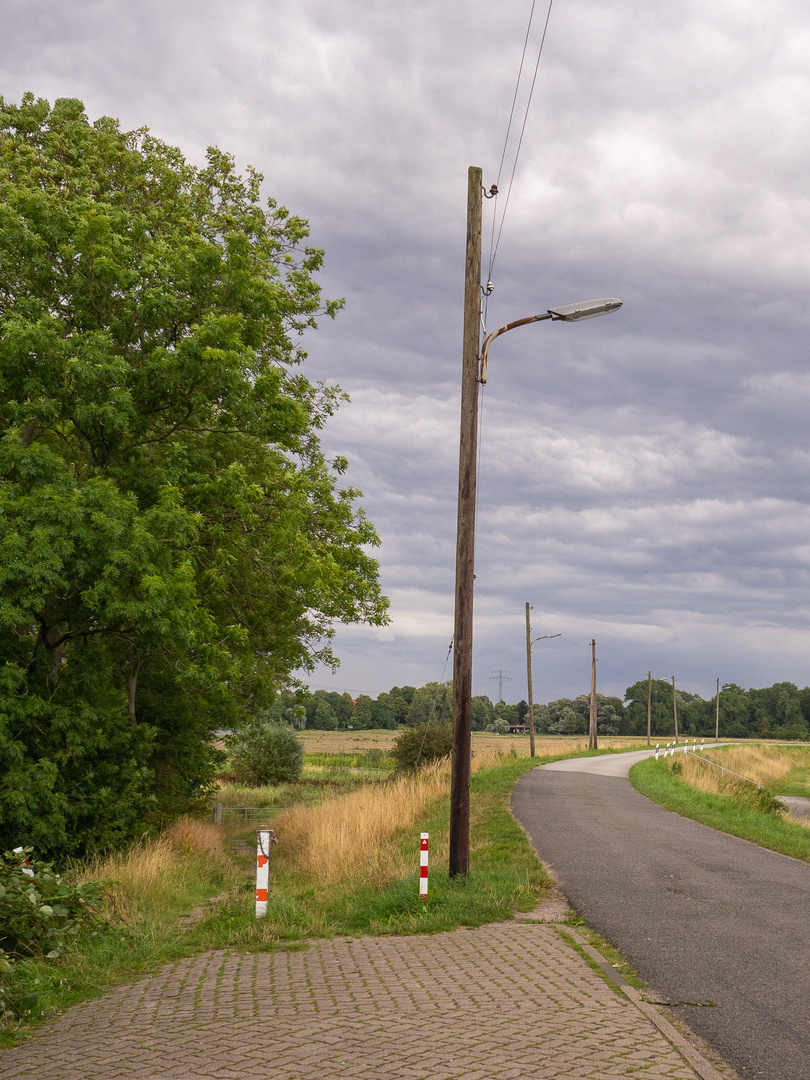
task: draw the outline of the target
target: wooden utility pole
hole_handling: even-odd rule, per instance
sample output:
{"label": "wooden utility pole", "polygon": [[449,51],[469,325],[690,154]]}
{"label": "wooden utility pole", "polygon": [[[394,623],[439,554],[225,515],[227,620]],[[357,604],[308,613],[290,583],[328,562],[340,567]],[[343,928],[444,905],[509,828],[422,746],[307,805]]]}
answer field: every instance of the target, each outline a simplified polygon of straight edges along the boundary
{"label": "wooden utility pole", "polygon": [[719,698],[720,690],[720,680],[718,676],[717,681],[716,704],[716,731],[715,736],[716,740],[719,740],[719,712],[720,696]]}
{"label": "wooden utility pole", "polygon": [[674,740],[676,745],[678,744],[678,729],[677,706],[675,683],[675,675],[672,676],[673,698],[674,730],[675,739]]}
{"label": "wooden utility pole", "polygon": [[592,653],[592,668],[590,702],[590,720],[589,743],[589,749],[598,749],[597,724],[596,683],[596,668],[595,639],[591,641]]}
{"label": "wooden utility pole", "polygon": [[469,874],[470,824],[472,645],[473,613],[476,475],[481,297],[481,245],[483,185],[481,168],[469,167],[468,174],[467,220],[464,310],[458,504],[453,673],[453,740],[451,760],[449,871],[451,877]]}
{"label": "wooden utility pole", "polygon": [[648,690],[647,713],[647,745],[650,746],[651,742],[651,672],[648,672]]}
{"label": "wooden utility pole", "polygon": [[530,755],[533,759],[535,755],[535,731],[533,707],[532,664],[532,649],[530,615],[530,605],[528,601],[526,603],[526,634],[527,668],[528,706],[530,741]]}
{"label": "wooden utility pole", "polygon": [[530,735],[530,756],[535,757],[535,732],[533,706],[532,661],[533,644],[537,641],[560,637],[561,633],[543,635],[532,640],[531,635],[530,612],[530,604],[526,601],[526,637],[527,659],[527,677]]}

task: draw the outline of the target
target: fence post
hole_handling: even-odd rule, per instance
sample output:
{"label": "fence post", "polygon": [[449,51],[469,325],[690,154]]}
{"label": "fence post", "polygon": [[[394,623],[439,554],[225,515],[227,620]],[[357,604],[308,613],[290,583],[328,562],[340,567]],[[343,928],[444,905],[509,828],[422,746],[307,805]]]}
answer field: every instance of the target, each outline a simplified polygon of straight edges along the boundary
{"label": "fence post", "polygon": [[214,807],[213,815],[214,825],[222,825],[222,802],[217,802]]}
{"label": "fence post", "polygon": [[420,877],[419,894],[421,900],[426,901],[428,890],[428,869],[429,847],[429,834],[422,831],[420,843]]}

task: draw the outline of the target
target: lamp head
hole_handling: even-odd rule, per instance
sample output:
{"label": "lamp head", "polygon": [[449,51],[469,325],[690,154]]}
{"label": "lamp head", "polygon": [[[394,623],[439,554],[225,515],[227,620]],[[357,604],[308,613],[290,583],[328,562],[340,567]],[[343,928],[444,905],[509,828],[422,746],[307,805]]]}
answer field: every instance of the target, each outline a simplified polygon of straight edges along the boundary
{"label": "lamp head", "polygon": [[552,320],[560,320],[570,322],[581,321],[610,313],[619,309],[623,302],[616,298],[605,298],[561,306],[547,310]]}

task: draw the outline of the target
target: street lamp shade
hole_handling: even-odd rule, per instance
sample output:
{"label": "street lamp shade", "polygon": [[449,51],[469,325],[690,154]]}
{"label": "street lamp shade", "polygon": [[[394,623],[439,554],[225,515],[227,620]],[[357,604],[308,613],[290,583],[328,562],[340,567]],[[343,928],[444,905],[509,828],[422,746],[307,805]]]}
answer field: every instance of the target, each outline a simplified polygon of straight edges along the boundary
{"label": "street lamp shade", "polygon": [[581,321],[610,313],[619,309],[623,302],[616,298],[604,298],[546,309],[552,320],[560,320],[570,322]]}

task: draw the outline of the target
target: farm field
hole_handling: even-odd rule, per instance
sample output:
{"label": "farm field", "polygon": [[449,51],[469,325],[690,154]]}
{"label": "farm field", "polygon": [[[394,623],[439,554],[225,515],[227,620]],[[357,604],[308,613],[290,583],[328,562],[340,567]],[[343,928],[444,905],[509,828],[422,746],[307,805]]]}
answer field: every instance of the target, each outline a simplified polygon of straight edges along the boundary
{"label": "farm field", "polygon": [[[305,754],[347,753],[356,750],[389,750],[393,747],[399,731],[391,730],[326,731],[314,730],[305,730],[297,733],[304,746]],[[502,735],[483,732],[472,732],[472,751],[477,754],[499,751],[509,754],[513,751],[519,757],[530,756],[530,741],[528,735]],[[570,736],[557,736],[537,735],[536,740],[536,755],[573,753],[588,749],[588,739],[586,735]],[[607,749],[640,749],[646,746],[646,737],[618,736],[599,736],[599,747]]]}

